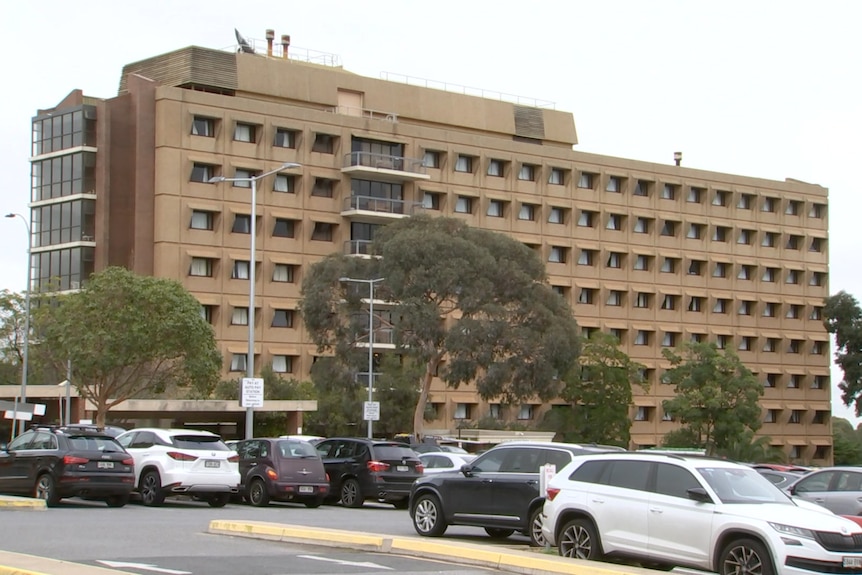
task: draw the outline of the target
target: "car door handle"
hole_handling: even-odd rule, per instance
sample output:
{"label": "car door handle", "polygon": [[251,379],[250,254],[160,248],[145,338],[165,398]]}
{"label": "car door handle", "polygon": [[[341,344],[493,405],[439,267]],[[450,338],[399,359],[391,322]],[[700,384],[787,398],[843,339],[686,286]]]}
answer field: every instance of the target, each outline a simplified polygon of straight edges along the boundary
{"label": "car door handle", "polygon": [[250,463],[250,467],[254,467],[257,466],[257,463]]}
{"label": "car door handle", "polygon": [[485,483],[493,483],[493,480],[491,479],[483,479],[482,482]]}
{"label": "car door handle", "polygon": [[650,508],[650,512],[655,513],[662,514],[663,512],[662,508],[652,507]]}
{"label": "car door handle", "polygon": [[528,480],[525,482],[529,485],[537,485],[538,483],[538,481],[536,480]]}
{"label": "car door handle", "polygon": [[592,501],[595,503],[602,504],[606,501],[603,499],[597,498],[593,498]]}

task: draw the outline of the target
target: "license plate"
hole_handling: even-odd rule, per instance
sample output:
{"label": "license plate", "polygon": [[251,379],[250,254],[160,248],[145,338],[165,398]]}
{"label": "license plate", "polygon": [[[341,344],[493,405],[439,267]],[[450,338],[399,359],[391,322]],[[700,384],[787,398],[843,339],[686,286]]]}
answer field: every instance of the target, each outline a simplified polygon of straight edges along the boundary
{"label": "license plate", "polygon": [[843,567],[848,568],[862,568],[862,556],[843,556]]}
{"label": "license plate", "polygon": [[403,465],[400,465],[396,466],[396,471],[399,472],[408,472],[409,470],[409,466]]}
{"label": "license plate", "polygon": [[97,462],[97,468],[102,469],[113,469],[114,467],[114,462],[110,462],[101,461]]}
{"label": "license plate", "polygon": [[314,487],[312,486],[300,486],[299,489],[299,493],[313,493],[314,491]]}
{"label": "license plate", "polygon": [[219,468],[220,466],[220,461],[208,460],[206,461],[205,462],[205,467],[208,468]]}

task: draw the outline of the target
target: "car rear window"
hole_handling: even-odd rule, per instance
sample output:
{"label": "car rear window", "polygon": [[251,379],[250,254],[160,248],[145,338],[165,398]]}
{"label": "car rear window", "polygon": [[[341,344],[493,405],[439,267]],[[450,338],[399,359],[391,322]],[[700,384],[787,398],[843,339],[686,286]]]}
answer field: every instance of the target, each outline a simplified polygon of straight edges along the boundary
{"label": "car rear window", "polygon": [[315,448],[311,444],[301,441],[278,441],[278,447],[281,453],[282,457],[289,458],[305,458],[312,457],[317,458],[319,456]]}
{"label": "car rear window", "polygon": [[400,460],[404,458],[417,458],[416,454],[412,449],[405,447],[382,445],[374,446],[374,458],[382,460]]}
{"label": "car rear window", "polygon": [[231,451],[222,441],[219,437],[215,436],[185,435],[172,436],[173,445],[179,448],[192,450]]}
{"label": "car rear window", "polygon": [[111,437],[105,436],[83,435],[77,436],[70,436],[69,440],[74,450],[89,451],[120,452],[124,451],[122,447]]}

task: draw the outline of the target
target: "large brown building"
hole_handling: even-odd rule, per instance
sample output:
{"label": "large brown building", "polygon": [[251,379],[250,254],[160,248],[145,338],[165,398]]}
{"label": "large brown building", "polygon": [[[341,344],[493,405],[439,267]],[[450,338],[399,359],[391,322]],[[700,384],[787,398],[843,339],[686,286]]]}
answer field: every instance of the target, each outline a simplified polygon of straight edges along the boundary
{"label": "large brown building", "polygon": [[[654,446],[676,425],[660,405],[674,391],[661,380],[667,365],[661,350],[697,338],[734,350],[764,384],[762,432],[793,459],[808,463],[831,463],[830,348],[820,315],[828,289],[827,189],[791,179],[782,182],[577,152],[574,116],[538,102],[476,96],[398,81],[362,77],[333,65],[334,59],[285,57],[286,45],[234,52],[192,47],[126,65],[116,98],[94,100],[75,90],[53,109],[39,111],[33,121],[32,256],[33,290],[59,278],[61,289],[78,289],[92,271],[119,264],[140,273],[178,279],[199,299],[225,356],[224,375],[239,378],[246,371],[250,226],[257,226],[255,370],[268,363],[288,377],[307,378],[315,353],[296,310],[303,275],[312,263],[336,251],[363,257],[376,227],[421,211],[465,219],[470,225],[506,233],[532,247],[546,263],[550,283],[570,301],[582,328],[615,333],[631,358],[646,365],[650,393],[634,397],[632,446]],[[432,389],[437,419],[429,427],[454,430],[460,422],[489,416],[534,423],[549,406],[537,404],[510,408],[480,400],[469,386],[456,390]],[[249,178],[289,162],[302,165],[259,180],[257,219],[252,223],[248,182],[208,183],[212,177]],[[388,334],[381,331],[374,338],[384,349]]]}

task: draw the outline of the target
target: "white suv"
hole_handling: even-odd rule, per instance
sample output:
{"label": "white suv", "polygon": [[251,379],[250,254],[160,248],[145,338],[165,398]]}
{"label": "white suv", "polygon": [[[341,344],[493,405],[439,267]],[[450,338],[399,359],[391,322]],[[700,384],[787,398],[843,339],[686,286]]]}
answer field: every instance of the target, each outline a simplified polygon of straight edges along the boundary
{"label": "white suv", "polygon": [[240,477],[238,466],[239,457],[237,453],[226,446],[219,436],[208,431],[176,429],[139,428],[122,433],[116,439],[134,459],[135,477],[135,489],[139,492],[143,505],[154,506],[161,505],[167,495],[188,495],[208,502],[211,507],[223,507],[233,494],[237,494]]}
{"label": "white suv", "polygon": [[753,575],[832,573],[859,573],[862,568],[862,528],[851,520],[797,504],[752,468],[723,460],[700,457],[635,452],[578,456],[548,483],[542,528],[545,539],[565,557],[600,560],[606,557],[634,560],[646,567],[668,568],[679,566],[731,575],[742,573]]}

